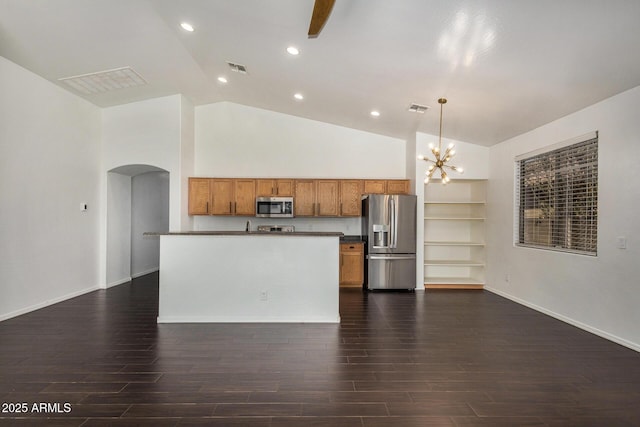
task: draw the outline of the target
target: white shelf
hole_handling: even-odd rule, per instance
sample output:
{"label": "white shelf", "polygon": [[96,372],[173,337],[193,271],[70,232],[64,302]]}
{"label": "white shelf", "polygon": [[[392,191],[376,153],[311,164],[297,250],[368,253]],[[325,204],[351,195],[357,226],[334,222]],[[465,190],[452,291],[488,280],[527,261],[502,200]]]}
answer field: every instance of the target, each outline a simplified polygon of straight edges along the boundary
{"label": "white shelf", "polygon": [[485,256],[486,180],[454,180],[445,188],[425,185],[424,220],[424,284],[427,289],[482,289],[484,285],[485,267]]}
{"label": "white shelf", "polygon": [[486,243],[480,242],[472,242],[452,241],[425,241],[424,244],[426,246],[475,246],[484,247]]}
{"label": "white shelf", "polygon": [[427,266],[438,266],[471,267],[482,267],[485,265],[483,261],[471,260],[425,260],[424,265]]}

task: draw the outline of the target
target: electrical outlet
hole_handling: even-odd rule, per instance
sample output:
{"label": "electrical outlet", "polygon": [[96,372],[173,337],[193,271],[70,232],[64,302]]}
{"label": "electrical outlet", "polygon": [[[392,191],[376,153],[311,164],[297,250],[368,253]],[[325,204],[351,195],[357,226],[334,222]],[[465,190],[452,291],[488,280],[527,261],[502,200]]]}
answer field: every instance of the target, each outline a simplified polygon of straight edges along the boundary
{"label": "electrical outlet", "polygon": [[260,291],[259,299],[262,301],[267,301],[268,299],[268,291],[264,290],[262,291]]}
{"label": "electrical outlet", "polygon": [[626,249],[627,247],[627,241],[626,237],[622,236],[620,236],[616,238],[616,245],[618,249]]}

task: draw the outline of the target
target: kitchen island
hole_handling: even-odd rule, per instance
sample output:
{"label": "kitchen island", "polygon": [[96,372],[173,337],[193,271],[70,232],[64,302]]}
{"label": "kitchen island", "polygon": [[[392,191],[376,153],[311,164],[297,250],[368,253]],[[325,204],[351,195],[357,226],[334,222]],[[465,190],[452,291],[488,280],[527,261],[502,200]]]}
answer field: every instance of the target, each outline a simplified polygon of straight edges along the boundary
{"label": "kitchen island", "polygon": [[338,301],[339,293],[339,239],[342,233],[311,232],[295,232],[285,233],[215,231],[211,232],[175,232],[154,234],[160,237],[159,303],[158,323],[235,322],[308,322],[339,323]]}

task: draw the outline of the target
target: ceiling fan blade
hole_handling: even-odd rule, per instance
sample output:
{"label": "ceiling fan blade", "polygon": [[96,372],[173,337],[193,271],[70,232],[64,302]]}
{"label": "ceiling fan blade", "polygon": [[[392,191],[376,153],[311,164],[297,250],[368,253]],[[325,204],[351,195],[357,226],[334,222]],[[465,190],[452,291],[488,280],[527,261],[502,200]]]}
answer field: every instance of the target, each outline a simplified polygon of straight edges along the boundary
{"label": "ceiling fan blade", "polygon": [[313,38],[317,37],[328,19],[335,2],[335,0],[315,0],[314,6],[308,33],[309,38]]}

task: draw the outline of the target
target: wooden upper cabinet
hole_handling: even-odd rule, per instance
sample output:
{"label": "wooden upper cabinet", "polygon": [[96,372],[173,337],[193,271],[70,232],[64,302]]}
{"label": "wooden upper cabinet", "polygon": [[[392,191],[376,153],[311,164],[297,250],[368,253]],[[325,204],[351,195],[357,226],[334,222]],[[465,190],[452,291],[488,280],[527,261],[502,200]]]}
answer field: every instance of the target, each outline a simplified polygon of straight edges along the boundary
{"label": "wooden upper cabinet", "polygon": [[410,194],[410,180],[387,180],[386,183],[387,188],[386,192],[389,194]]}
{"label": "wooden upper cabinet", "polygon": [[294,197],[294,215],[303,217],[316,216],[338,217],[343,216],[361,216],[361,194],[409,194],[410,188],[409,180],[306,179],[281,179],[205,178],[190,177],[189,182],[189,192],[188,209],[189,215],[226,215],[251,216],[255,215],[255,197]]}
{"label": "wooden upper cabinet", "polygon": [[233,214],[240,216],[255,216],[256,183],[255,180],[251,179],[234,179],[234,197]]}
{"label": "wooden upper cabinet", "polygon": [[295,180],[294,185],[295,191],[294,210],[295,216],[315,216],[315,205],[316,183],[314,180]]}
{"label": "wooden upper cabinet", "polygon": [[274,180],[270,179],[258,179],[254,182],[256,182],[255,189],[256,197],[268,197],[273,196],[275,191],[274,186]]}
{"label": "wooden upper cabinet", "polygon": [[210,194],[209,183],[209,178],[189,178],[189,188],[188,211],[188,215],[208,215],[209,213]]}
{"label": "wooden upper cabinet", "polygon": [[213,178],[210,181],[210,196],[211,194],[210,211],[210,215],[230,215],[251,216],[255,215],[255,180],[251,179]]}
{"label": "wooden upper cabinet", "polygon": [[294,179],[256,179],[256,197],[279,197],[294,196]]}
{"label": "wooden upper cabinet", "polygon": [[285,197],[289,196],[294,196],[294,179],[276,179],[276,196],[280,196]]}
{"label": "wooden upper cabinet", "polygon": [[386,180],[372,180],[366,179],[368,180],[364,180],[363,189],[363,194],[386,194]]}
{"label": "wooden upper cabinet", "polygon": [[340,180],[340,216],[361,216],[361,197],[363,189],[363,182],[360,180]]}
{"label": "wooden upper cabinet", "polygon": [[364,180],[364,185],[363,194],[410,194],[410,180]]}
{"label": "wooden upper cabinet", "polygon": [[234,180],[231,179],[214,178],[210,180],[210,191],[211,195],[210,210],[211,215],[233,215],[234,191]]}
{"label": "wooden upper cabinet", "polygon": [[339,216],[339,180],[318,180],[317,183],[316,190],[317,216]]}

